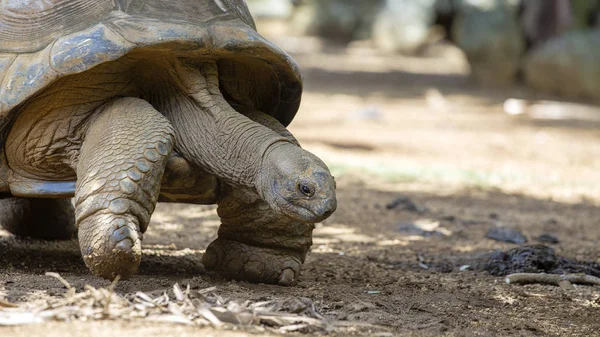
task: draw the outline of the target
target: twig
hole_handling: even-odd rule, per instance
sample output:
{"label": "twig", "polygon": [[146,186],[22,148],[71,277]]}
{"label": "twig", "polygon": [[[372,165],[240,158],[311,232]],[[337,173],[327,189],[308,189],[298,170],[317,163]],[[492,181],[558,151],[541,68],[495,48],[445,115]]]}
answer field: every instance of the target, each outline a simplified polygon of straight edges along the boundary
{"label": "twig", "polygon": [[14,308],[18,307],[18,305],[7,301],[2,299],[0,299],[0,307],[9,308]]}
{"label": "twig", "polygon": [[103,313],[105,317],[109,317],[110,315],[109,307],[114,293],[114,289],[116,286],[121,277],[120,275],[117,275],[111,283],[109,287],[108,286],[108,291],[106,296],[105,298],[105,302],[103,310]]}
{"label": "twig", "polygon": [[67,291],[64,296],[66,297],[64,298],[72,298],[76,293],[76,289],[71,286],[70,283],[57,273],[53,272],[46,272],[45,275],[53,277],[60,281],[67,289]]}
{"label": "twig", "polygon": [[507,276],[504,281],[508,284],[529,284],[533,283],[544,284],[549,284],[564,287],[566,286],[565,282],[579,284],[600,285],[600,278],[580,273],[576,274],[562,274],[530,273],[516,273]]}
{"label": "twig", "polygon": [[279,299],[264,302],[254,303],[247,301],[242,304],[234,301],[224,299],[214,293],[216,286],[192,292],[189,286],[184,291],[177,283],[173,287],[174,299],[165,292],[157,297],[140,292],[124,297],[114,292],[118,277],[113,281],[109,287],[97,289],[87,284],[80,293],[57,273],[49,272],[45,274],[56,278],[68,289],[63,298],[57,299],[52,298],[35,305],[19,306],[15,309],[3,308],[13,306],[12,303],[0,300],[0,325],[21,325],[53,320],[60,321],[118,319],[130,320],[142,319],[202,326],[210,324],[216,327],[222,327],[228,324],[248,327],[255,326],[281,332],[308,331],[327,331],[334,328],[323,316],[318,313],[312,301],[303,298]]}
{"label": "twig", "polygon": [[57,273],[53,272],[46,272],[44,275],[53,277],[59,280],[69,291],[73,289],[69,282],[68,282],[62,277]]}

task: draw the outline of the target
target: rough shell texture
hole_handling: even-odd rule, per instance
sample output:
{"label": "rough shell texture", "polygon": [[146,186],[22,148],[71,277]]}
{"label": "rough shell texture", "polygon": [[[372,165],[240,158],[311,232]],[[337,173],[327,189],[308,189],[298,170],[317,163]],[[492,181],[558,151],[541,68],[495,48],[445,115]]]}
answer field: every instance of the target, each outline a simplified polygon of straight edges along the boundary
{"label": "rough shell texture", "polygon": [[[148,48],[171,52],[178,57],[211,57],[223,62],[244,58],[273,72],[274,85],[254,85],[256,92],[248,92],[243,104],[250,105],[272,115],[285,125],[289,124],[298,109],[302,87],[298,69],[293,60],[277,47],[263,38],[257,32],[244,0],[180,0],[172,1],[150,0],[99,0],[95,1],[77,0],[7,0],[0,3],[0,94],[0,134],[4,134],[18,110],[19,105],[61,77],[83,72],[102,63],[115,60],[137,49]],[[252,81],[251,67],[230,67],[240,79]],[[235,90],[235,84],[222,86],[222,91]],[[241,94],[235,93],[236,99]]]}

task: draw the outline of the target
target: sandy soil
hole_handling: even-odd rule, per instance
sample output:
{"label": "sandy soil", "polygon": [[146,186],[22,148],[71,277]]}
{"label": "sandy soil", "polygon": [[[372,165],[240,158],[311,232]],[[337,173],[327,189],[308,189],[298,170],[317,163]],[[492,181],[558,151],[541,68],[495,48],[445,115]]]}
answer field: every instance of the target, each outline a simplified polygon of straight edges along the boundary
{"label": "sandy soil", "polygon": [[[215,238],[219,222],[213,207],[160,204],[144,240],[144,259],[138,276],[117,285],[118,293],[167,291],[176,282],[198,288],[216,286],[220,296],[242,301],[294,297],[309,297],[323,315],[340,326],[332,335],[409,336],[592,336],[600,331],[600,288],[580,286],[571,291],[548,285],[511,286],[483,271],[461,270],[460,266],[470,265],[483,253],[517,246],[484,238],[489,228],[500,226],[518,229],[532,241],[541,234],[554,234],[561,242],[551,246],[562,256],[595,262],[600,254],[600,214],[598,190],[600,183],[600,130],[597,123],[574,121],[551,122],[510,117],[501,110],[506,97],[537,98],[522,88],[498,90],[477,87],[467,80],[465,62],[456,50],[441,46],[431,48],[423,58],[385,57],[359,45],[343,51],[310,39],[288,39],[281,42],[295,56],[305,71],[306,91],[302,108],[290,128],[305,147],[320,156],[330,165],[338,181],[339,208],[334,215],[316,228],[314,245],[297,286],[283,287],[228,281],[204,271],[200,261],[204,248]],[[58,272],[80,290],[84,285],[107,286],[107,282],[90,276],[81,259],[76,242],[42,242],[14,238],[0,231],[0,297],[18,303],[59,296],[66,290],[58,281],[43,274],[47,271]],[[56,323],[14,327],[0,327],[0,336],[59,336],[76,335],[113,336],[117,333],[130,336],[243,336],[250,332],[117,321]],[[424,224],[436,232],[425,236],[405,231],[406,224]],[[385,207],[400,197],[408,198],[416,207]]]}

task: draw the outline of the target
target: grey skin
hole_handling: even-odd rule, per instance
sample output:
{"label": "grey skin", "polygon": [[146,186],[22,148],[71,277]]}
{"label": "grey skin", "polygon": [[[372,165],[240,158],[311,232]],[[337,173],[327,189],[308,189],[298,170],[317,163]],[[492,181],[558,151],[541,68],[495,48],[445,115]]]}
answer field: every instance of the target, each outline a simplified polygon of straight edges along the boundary
{"label": "grey skin", "polygon": [[[175,133],[179,152],[188,160],[204,168],[210,173],[231,184],[245,186],[257,192],[273,209],[295,220],[315,223],[321,221],[330,215],[336,208],[334,180],[326,166],[319,158],[301,148],[295,139],[280,135],[275,131],[237,112],[225,101],[218,87],[219,83],[216,65],[210,63],[202,65],[200,70],[177,63],[171,69],[172,83],[180,82],[184,91],[170,96],[177,98],[180,105],[189,104],[189,108],[185,108],[175,111],[171,110],[174,104],[164,106],[165,115],[171,120],[176,130],[208,128],[213,131],[201,137],[192,131]],[[196,114],[199,109],[204,114]],[[211,144],[224,144],[217,147]],[[235,129],[235,137],[231,136]]]}
{"label": "grey skin", "polygon": [[[24,191],[48,182],[67,185],[76,179],[75,215],[82,255],[92,273],[109,279],[133,276],[141,261],[141,242],[157,200],[178,201],[178,195],[196,194],[198,203],[217,203],[222,223],[218,237],[208,248],[203,258],[206,267],[228,277],[244,280],[289,285],[295,281],[312,241],[311,236],[314,224],[326,218],[336,209],[335,182],[326,165],[315,156],[300,147],[291,134],[275,119],[259,111],[246,108],[233,109],[219,90],[218,66],[210,59],[189,63],[182,59],[145,57],[125,58],[117,63],[94,68],[88,76],[60,81],[23,106],[10,131],[4,148],[8,170],[8,184],[13,194],[29,197]],[[22,217],[15,216],[16,208],[7,207],[5,199],[0,201],[0,221],[7,229],[22,235],[36,236],[37,231],[18,231]],[[25,223],[34,226],[40,219],[28,219]],[[67,191],[58,197],[70,196]]]}

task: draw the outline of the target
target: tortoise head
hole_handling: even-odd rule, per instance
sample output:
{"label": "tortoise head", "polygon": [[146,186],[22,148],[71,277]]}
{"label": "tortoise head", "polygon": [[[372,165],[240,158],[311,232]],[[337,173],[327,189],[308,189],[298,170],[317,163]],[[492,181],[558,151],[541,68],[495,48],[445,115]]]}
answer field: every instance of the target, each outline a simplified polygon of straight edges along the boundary
{"label": "tortoise head", "polygon": [[285,142],[273,144],[265,156],[260,176],[258,190],[264,200],[268,202],[272,208],[295,220],[310,223],[320,222],[330,216],[337,209],[336,191],[336,182],[326,165],[316,156],[294,144]]}

